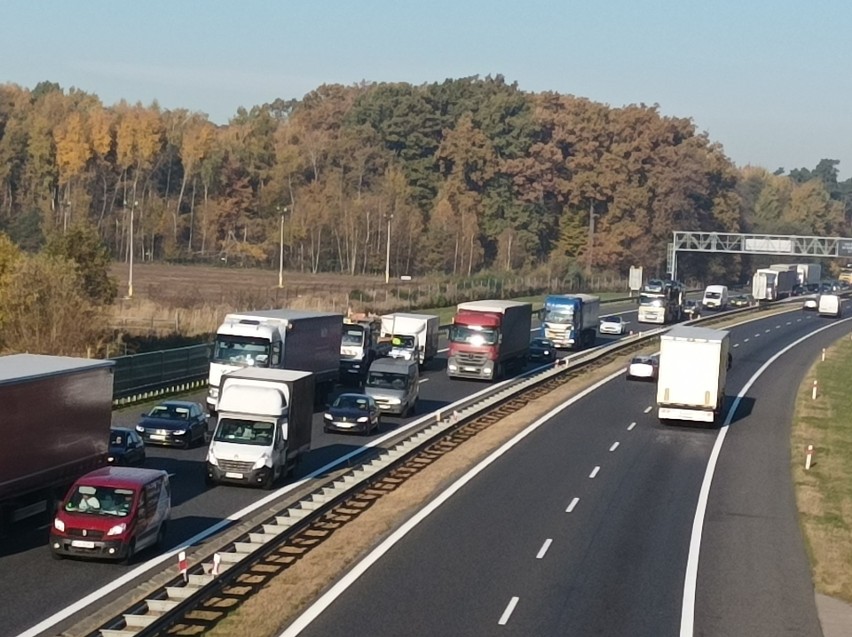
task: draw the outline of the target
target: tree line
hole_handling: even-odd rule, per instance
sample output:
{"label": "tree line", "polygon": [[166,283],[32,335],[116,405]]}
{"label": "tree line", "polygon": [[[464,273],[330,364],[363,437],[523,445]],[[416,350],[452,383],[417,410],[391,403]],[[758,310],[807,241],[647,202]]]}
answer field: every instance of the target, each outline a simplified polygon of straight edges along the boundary
{"label": "tree line", "polygon": [[[814,169],[769,172],[757,167],[737,168],[715,143],[688,118],[663,116],[655,104],[614,107],[570,94],[524,92],[501,76],[453,79],[418,86],[402,83],[322,85],[299,100],[280,100],[238,111],[227,125],[216,126],[202,113],[122,102],[106,107],[96,95],[44,81],[32,89],[10,84],[0,85],[0,227],[22,251],[35,252],[80,227],[97,236],[113,259],[193,261],[275,266],[283,243],[285,268],[314,272],[381,273],[388,259],[392,275],[438,272],[466,276],[485,270],[509,271],[540,266],[624,271],[634,263],[662,273],[672,230],[849,235],[852,181],[838,182],[837,160],[824,160]],[[686,254],[680,265],[736,276],[741,261]]]}

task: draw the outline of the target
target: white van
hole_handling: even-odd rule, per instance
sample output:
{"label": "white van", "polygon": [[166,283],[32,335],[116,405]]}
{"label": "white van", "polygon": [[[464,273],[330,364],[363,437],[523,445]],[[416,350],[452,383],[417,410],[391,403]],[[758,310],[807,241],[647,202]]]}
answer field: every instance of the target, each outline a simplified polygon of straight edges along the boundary
{"label": "white van", "polygon": [[727,286],[723,285],[710,285],[706,287],[702,301],[702,306],[707,309],[722,310],[727,309],[729,295]]}
{"label": "white van", "polygon": [[366,395],[373,397],[382,412],[408,417],[414,414],[419,394],[419,366],[417,360],[381,358],[374,361],[369,370],[364,389]]}
{"label": "white van", "polygon": [[841,302],[840,297],[834,294],[820,294],[818,301],[818,314],[821,316],[828,316],[836,318],[840,318],[842,313],[841,310]]}

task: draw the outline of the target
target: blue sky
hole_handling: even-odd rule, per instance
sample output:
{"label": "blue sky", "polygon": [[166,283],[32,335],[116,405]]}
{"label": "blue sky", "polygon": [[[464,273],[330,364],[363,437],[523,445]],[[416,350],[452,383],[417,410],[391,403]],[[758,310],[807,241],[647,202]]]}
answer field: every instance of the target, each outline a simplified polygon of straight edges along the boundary
{"label": "blue sky", "polygon": [[349,84],[360,81],[404,81],[417,84],[473,75],[501,74],[527,91],[559,91],[618,106],[633,103],[658,104],[664,114],[690,118],[737,163],[776,168],[814,167],[821,158],[840,159],[840,178],[852,177],[852,3],[847,1],[733,0],[612,0],[601,2],[568,0],[484,1],[331,0],[218,2],[147,0],[128,2],[93,0],[82,2],[3,0],[0,4],[0,81],[32,87],[43,79],[96,94],[108,105],[123,99],[205,112],[217,123],[226,123],[239,106],[249,107],[279,98],[298,98],[324,82]]}

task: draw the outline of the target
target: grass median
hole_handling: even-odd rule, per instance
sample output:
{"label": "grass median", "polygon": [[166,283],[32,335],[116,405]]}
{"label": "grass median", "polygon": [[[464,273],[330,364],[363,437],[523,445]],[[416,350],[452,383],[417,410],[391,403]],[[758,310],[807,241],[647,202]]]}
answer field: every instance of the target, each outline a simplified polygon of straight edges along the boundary
{"label": "grass median", "polygon": [[[814,586],[818,592],[852,603],[852,392],[849,381],[852,377],[852,339],[845,337],[826,350],[824,361],[817,359],[799,389],[791,441],[791,461],[800,521],[810,559]],[[810,470],[805,470],[805,457],[808,445],[814,445]],[[812,396],[814,382],[817,381],[817,399]]]}

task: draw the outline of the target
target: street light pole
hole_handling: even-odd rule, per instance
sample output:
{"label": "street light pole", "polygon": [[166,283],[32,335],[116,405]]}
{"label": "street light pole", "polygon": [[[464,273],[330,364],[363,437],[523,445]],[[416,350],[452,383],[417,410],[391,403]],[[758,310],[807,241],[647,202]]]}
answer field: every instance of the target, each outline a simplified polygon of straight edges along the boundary
{"label": "street light pole", "polygon": [[391,234],[391,222],[394,214],[390,214],[387,218],[387,233],[386,256],[385,282],[389,284],[390,264],[390,256]]}
{"label": "street light pole", "polygon": [[130,215],[129,242],[129,263],[128,286],[128,297],[129,299],[133,297],[133,276],[134,254],[134,212],[135,208],[138,204],[138,201],[134,201],[131,206]]}
{"label": "street light pole", "polygon": [[284,245],[284,216],[287,211],[286,205],[283,209],[279,208],[280,214],[280,230],[279,253],[279,265],[278,284],[278,288],[283,288],[283,267]]}
{"label": "street light pole", "polygon": [[591,275],[593,266],[594,238],[595,226],[595,216],[593,204],[593,200],[591,200],[589,210],[589,238],[588,261],[587,267],[589,276]]}

